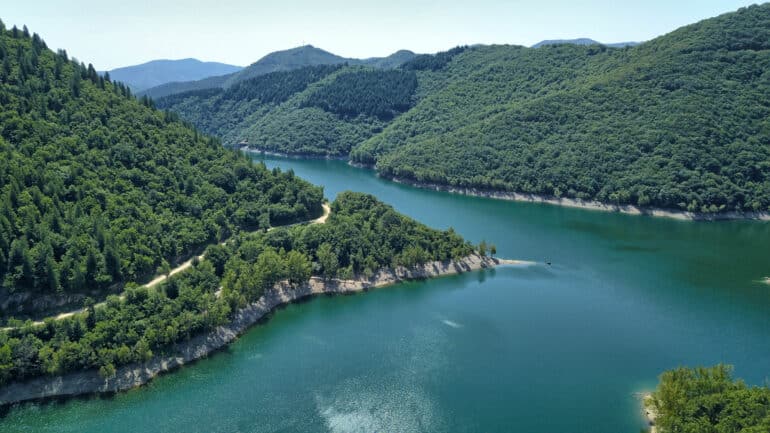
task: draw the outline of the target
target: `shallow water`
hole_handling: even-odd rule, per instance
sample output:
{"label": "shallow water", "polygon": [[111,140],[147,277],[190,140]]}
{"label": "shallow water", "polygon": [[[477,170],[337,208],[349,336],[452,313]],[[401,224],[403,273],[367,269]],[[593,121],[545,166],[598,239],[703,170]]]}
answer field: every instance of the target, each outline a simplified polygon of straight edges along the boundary
{"label": "shallow water", "polygon": [[313,300],[279,310],[267,324],[255,327],[225,351],[152,382],[149,386],[107,398],[94,397],[57,403],[28,404],[10,411],[0,422],[2,432],[118,432],[141,431],[180,432],[357,431],[487,431],[619,433],[639,431],[644,425],[634,393],[653,388],[660,371],[681,365],[735,364],[737,375],[756,385],[770,378],[770,287],[759,281],[770,274],[770,224],[755,222],[689,222],[469,197],[416,189],[379,179],[370,171],[350,167],[340,161],[301,160],[267,157],[266,165],[294,169],[296,174],[324,187],[329,198],[346,189],[372,193],[398,210],[436,228],[452,227],[474,243],[483,239],[496,244],[500,257],[538,261],[536,266],[510,267],[401,285],[364,294]]}

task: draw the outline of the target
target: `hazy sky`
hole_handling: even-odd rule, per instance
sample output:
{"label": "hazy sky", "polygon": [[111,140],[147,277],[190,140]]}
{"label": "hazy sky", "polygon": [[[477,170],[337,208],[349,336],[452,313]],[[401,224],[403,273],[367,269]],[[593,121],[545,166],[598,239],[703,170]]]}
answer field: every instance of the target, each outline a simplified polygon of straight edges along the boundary
{"label": "hazy sky", "polygon": [[272,51],[310,44],[346,57],[383,56],[402,48],[420,52],[437,52],[460,44],[489,43],[530,45],[544,39],[588,37],[604,42],[647,40],[684,25],[755,3],[743,0],[594,0],[452,0],[430,1],[384,0],[377,1],[316,0],[1,0],[0,17],[8,26],[24,24],[41,35],[52,48],[64,48],[72,55],[102,70],[161,58],[177,59],[191,57],[246,66]]}

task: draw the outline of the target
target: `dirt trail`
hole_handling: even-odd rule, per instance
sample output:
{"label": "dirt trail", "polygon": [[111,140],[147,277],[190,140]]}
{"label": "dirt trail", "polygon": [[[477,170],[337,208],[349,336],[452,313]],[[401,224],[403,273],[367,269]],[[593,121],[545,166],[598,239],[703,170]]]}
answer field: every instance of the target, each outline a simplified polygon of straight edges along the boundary
{"label": "dirt trail", "polygon": [[[152,288],[167,280],[166,279],[191,267],[194,260],[201,260],[205,257],[205,253],[190,259],[171,269],[168,275],[159,275],[142,286]],[[285,226],[271,227],[267,231],[282,227],[288,227],[305,224],[322,224],[326,222],[331,212],[331,207],[326,203],[322,203],[323,213],[320,217],[313,220],[301,222]],[[62,313],[54,316],[55,321],[67,318],[84,311],[84,308]],[[43,325],[44,321],[34,321],[32,324],[36,326]],[[12,327],[0,328],[2,331],[13,329]],[[95,305],[100,306],[106,303],[102,302]],[[220,243],[220,245],[224,245],[227,241]],[[121,300],[125,295],[120,295]]]}

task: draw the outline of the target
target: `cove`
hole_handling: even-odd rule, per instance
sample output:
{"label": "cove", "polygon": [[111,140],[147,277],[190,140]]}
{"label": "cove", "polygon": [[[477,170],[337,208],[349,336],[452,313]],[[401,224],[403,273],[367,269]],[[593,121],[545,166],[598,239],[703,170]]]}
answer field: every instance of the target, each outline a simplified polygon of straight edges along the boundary
{"label": "cove", "polygon": [[343,161],[287,159],[254,155],[271,167],[291,168],[299,176],[324,186],[327,198],[347,189],[371,193],[400,211],[436,228],[452,227],[474,243],[483,239],[496,244],[500,256],[541,262],[532,267],[506,267],[372,291],[364,295],[315,299],[280,310],[265,324],[255,327],[225,351],[157,379],[145,387],[119,395],[24,405],[10,410],[0,420],[2,432],[136,432],[398,431],[402,432],[483,431],[636,433],[644,426],[635,392],[653,389],[660,371],[681,365],[735,364],[737,376],[758,385],[770,377],[770,287],[760,281],[770,274],[770,224],[753,221],[689,222],[470,197],[417,189],[380,179],[371,171],[350,167]]}

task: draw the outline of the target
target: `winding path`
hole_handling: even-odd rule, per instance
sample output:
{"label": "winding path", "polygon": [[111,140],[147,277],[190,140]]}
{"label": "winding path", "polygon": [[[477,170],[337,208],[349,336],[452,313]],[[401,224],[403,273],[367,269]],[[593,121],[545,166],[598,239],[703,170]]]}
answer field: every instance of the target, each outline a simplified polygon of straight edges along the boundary
{"label": "winding path", "polygon": [[[167,275],[159,275],[147,283],[142,287],[152,288],[165,281],[171,276],[181,272],[191,267],[194,260],[202,260],[205,256],[205,252],[188,260],[171,269]],[[320,217],[313,220],[296,223],[284,226],[270,227],[267,231],[282,227],[288,227],[306,224],[322,224],[326,222],[331,212],[331,207],[326,203],[322,203],[323,213]],[[67,318],[80,313],[84,312],[84,308],[62,313],[54,316],[55,321]],[[36,326],[45,324],[43,320],[32,322],[32,325]],[[14,329],[13,327],[5,327],[0,329],[2,331]],[[106,301],[94,305],[96,306],[104,305]],[[228,241],[224,241],[219,245],[225,245]],[[121,294],[119,299],[123,299],[125,295]]]}

